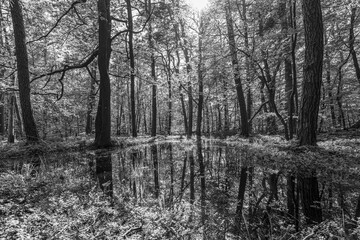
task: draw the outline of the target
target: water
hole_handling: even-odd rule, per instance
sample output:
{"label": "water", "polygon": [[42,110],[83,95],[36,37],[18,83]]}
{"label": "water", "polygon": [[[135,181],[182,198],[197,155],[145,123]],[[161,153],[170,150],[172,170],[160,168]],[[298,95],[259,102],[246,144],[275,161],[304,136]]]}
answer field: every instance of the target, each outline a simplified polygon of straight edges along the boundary
{"label": "water", "polygon": [[[124,149],[102,150],[98,151],[60,154],[28,159],[23,165],[14,163],[14,174],[20,170],[19,182],[25,186],[19,190],[25,192],[33,186],[39,189],[44,181],[48,187],[42,190],[44,195],[51,193],[55,198],[39,199],[44,202],[56,199],[64,192],[83,193],[82,199],[91,199],[88,192],[94,193],[96,181],[105,193],[111,197],[109,203],[113,209],[125,205],[119,211],[121,221],[105,222],[103,224],[120,224],[126,237],[145,237],[145,239],[236,239],[236,234],[245,239],[302,239],[310,233],[305,230],[312,222],[304,216],[303,203],[309,204],[309,199],[320,199],[312,204],[311,213],[325,221],[316,227],[317,233],[328,237],[332,234],[344,238],[356,229],[355,213],[360,214],[359,202],[360,175],[357,158],[343,152],[321,149],[311,152],[308,148],[294,150],[285,147],[253,143],[232,145],[214,144],[209,141],[198,143],[184,141],[182,142],[167,142],[154,145],[142,145]],[[87,209],[87,203],[80,201],[77,205],[79,209]],[[29,187],[21,178],[23,174],[26,179],[33,180]],[[142,229],[138,231],[126,232],[130,229]],[[312,191],[303,192],[304,188]],[[36,195],[36,191],[29,194]],[[84,218],[80,213],[79,218]]]}
{"label": "water", "polygon": [[[157,209],[156,213],[160,215],[166,213],[173,216],[170,220],[181,221],[189,229],[206,239],[225,239],[227,235],[239,234],[249,239],[288,236],[303,228],[306,224],[311,222],[302,215],[299,179],[308,180],[312,178],[296,178],[300,173],[296,166],[286,165],[271,159],[264,162],[261,153],[257,154],[243,146],[214,145],[208,142],[193,144],[177,143],[146,145],[108,153],[97,153],[96,173],[104,191],[108,194],[122,201],[130,201],[139,206],[146,206],[150,211]],[[357,202],[357,196],[354,192],[354,185],[345,189],[341,183],[333,180],[341,178],[344,183],[349,184],[340,172],[317,172],[318,194],[321,198],[322,218],[328,221],[338,221],[337,216],[341,217],[346,210],[350,218],[355,210]],[[179,227],[179,223],[164,223],[172,225],[175,229]],[[312,210],[317,211],[315,205]]]}

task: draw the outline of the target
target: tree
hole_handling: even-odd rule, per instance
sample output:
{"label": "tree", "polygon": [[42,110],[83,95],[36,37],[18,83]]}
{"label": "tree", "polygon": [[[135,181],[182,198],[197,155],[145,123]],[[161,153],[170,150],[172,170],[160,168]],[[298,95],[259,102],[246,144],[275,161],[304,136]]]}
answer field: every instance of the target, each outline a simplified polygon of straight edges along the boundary
{"label": "tree", "polygon": [[198,74],[198,105],[197,118],[196,135],[199,140],[201,138],[202,124],[203,115],[204,95],[204,89],[203,85],[204,77],[203,70],[204,72],[203,59],[203,42],[204,28],[204,24],[203,13],[199,12],[199,22],[200,20],[198,39],[198,70],[197,68]]}
{"label": "tree", "polygon": [[[304,77],[303,82],[303,90],[300,114],[300,124],[299,135],[300,145],[316,145],[316,137],[321,88],[322,77],[323,59],[324,48],[323,41],[323,27],[321,5],[320,0],[303,0],[302,3],[303,18],[305,33],[305,60],[303,72]],[[322,212],[320,202],[318,183],[315,169],[310,174],[311,176],[300,177],[299,181],[301,192],[301,197],[304,214],[308,223],[318,223],[322,221]]]}
{"label": "tree", "polygon": [[231,54],[233,70],[234,78],[235,83],[236,87],[237,96],[240,108],[241,124],[241,135],[248,137],[249,135],[249,126],[247,114],[246,105],[243,89],[241,79],[240,70],[236,47],[235,36],[233,26],[233,21],[231,11],[230,1],[228,0],[227,0],[226,7],[226,18],[228,34],[230,54]]}
{"label": "tree", "polygon": [[14,33],[15,43],[15,52],[17,63],[17,70],[19,90],[20,102],[23,121],[26,138],[28,142],[35,142],[39,140],[39,137],[33,114],[31,103],[30,94],[30,80],[28,58],[27,48],[25,39],[26,39],[25,29],[24,24],[23,15],[19,0],[11,0],[10,3],[10,7]]}
{"label": "tree", "polygon": [[98,108],[96,118],[95,126],[96,130],[95,141],[95,145],[98,147],[107,147],[111,145],[111,101],[110,94],[111,96],[110,80],[108,72],[109,68],[109,63],[111,51],[111,40],[110,35],[111,29],[110,6],[110,0],[98,0],[98,9],[99,15],[98,19],[99,25],[99,42],[98,65],[100,77],[100,92]]}
{"label": "tree", "polygon": [[130,0],[126,0],[127,11],[128,19],[127,23],[128,25],[128,42],[130,65],[130,99],[131,105],[130,103],[131,113],[131,127],[132,135],[133,137],[137,137],[136,116],[136,112],[135,91],[135,59],[134,55],[133,38],[133,25],[132,8]]}
{"label": "tree", "polygon": [[[151,136],[156,136],[157,130],[157,95],[156,74],[156,62],[154,52],[154,44],[153,35],[152,24],[152,20],[150,20],[149,25],[149,37],[148,35],[149,46],[151,53],[151,77],[153,82],[152,87],[152,111],[151,132]],[[148,14],[148,17],[151,18],[152,4],[151,0],[148,0],[148,2],[146,2],[148,6],[147,10]]]}
{"label": "tree", "polygon": [[85,130],[86,134],[91,134],[92,131],[93,119],[92,113],[95,102],[95,92],[96,74],[96,64],[94,63],[91,67],[90,85],[90,89],[88,97],[88,103],[86,117],[86,125]]}
{"label": "tree", "polygon": [[323,42],[323,28],[321,6],[319,0],[311,1],[313,0],[303,0],[302,8],[303,10],[303,17],[305,33],[305,55],[303,87],[302,101],[301,106],[299,127],[300,125],[299,135],[300,145],[316,145],[316,137],[318,117],[319,108],[322,77],[324,47]]}
{"label": "tree", "polygon": [[357,7],[352,7],[351,12],[350,27],[349,40],[349,44],[350,52],[352,57],[355,70],[357,79],[360,85],[360,68],[359,63],[357,58],[357,54],[354,48],[355,38],[354,29]]}

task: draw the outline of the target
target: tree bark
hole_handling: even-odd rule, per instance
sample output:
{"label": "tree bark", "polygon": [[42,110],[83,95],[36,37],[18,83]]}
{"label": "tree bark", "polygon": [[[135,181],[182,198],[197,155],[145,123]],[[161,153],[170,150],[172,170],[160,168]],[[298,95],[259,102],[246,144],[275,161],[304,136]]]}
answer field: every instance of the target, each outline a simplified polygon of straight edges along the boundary
{"label": "tree bark", "polygon": [[[305,53],[303,89],[303,93],[300,114],[300,126],[299,135],[300,145],[316,145],[316,140],[317,126],[319,106],[321,94],[322,70],[324,48],[323,41],[323,27],[321,5],[320,0],[302,0],[302,6],[305,35]],[[315,169],[313,170],[309,176],[299,177],[299,181],[301,192],[301,198],[303,207],[303,211],[306,218],[307,223],[318,223],[322,221],[322,211],[320,202],[321,200],[319,195],[318,182]]]}
{"label": "tree bark", "polygon": [[316,137],[318,117],[320,98],[322,75],[324,46],[323,43],[323,29],[321,5],[319,0],[303,0],[302,8],[303,10],[303,17],[305,33],[305,55],[303,89],[302,101],[300,115],[300,126],[299,135],[300,145],[316,145]]}
{"label": "tree bark", "polygon": [[289,138],[292,139],[294,131],[293,127],[295,123],[291,115],[293,114],[292,110],[294,109],[294,96],[292,95],[293,85],[292,71],[291,54],[291,42],[288,36],[288,30],[289,26],[288,15],[287,0],[282,0],[279,5],[279,14],[280,14],[282,30],[285,38],[286,38],[285,47],[284,67],[285,81],[285,87],[286,101],[285,108],[287,112],[287,119],[288,119],[287,123],[289,127]]}
{"label": "tree bark", "polygon": [[311,176],[313,177],[299,177],[299,181],[301,193],[301,199],[303,210],[306,220],[308,224],[320,223],[322,220],[322,212],[319,193],[318,181],[316,176]]}
{"label": "tree bark", "polygon": [[98,10],[99,16],[98,20],[99,24],[99,44],[98,63],[98,67],[100,75],[100,92],[99,101],[95,125],[96,129],[95,141],[95,145],[100,148],[105,147],[109,147],[111,144],[111,95],[110,80],[108,72],[109,67],[109,63],[111,51],[111,40],[110,35],[111,29],[110,6],[110,0],[98,0]]}
{"label": "tree bark", "polygon": [[151,153],[153,164],[153,168],[154,168],[153,172],[154,176],[154,192],[155,198],[158,198],[160,194],[159,174],[159,170],[158,155],[158,150],[156,145],[152,145],[151,148]]}
{"label": "tree bark", "polygon": [[187,137],[191,139],[192,134],[193,120],[193,104],[192,87],[191,78],[190,74],[192,69],[191,70],[190,60],[189,49],[187,37],[185,33],[185,24],[182,18],[180,21],[181,32],[181,36],[183,40],[184,43],[182,44],[181,45],[184,55],[186,63],[186,68],[188,80],[187,86],[188,84],[188,114],[187,133]]}
{"label": "tree bark", "polygon": [[90,89],[90,90],[88,98],[88,107],[86,117],[86,125],[85,130],[86,134],[91,134],[92,130],[93,122],[92,110],[93,111],[95,100],[95,90],[96,72],[96,66],[92,66],[91,72]]}
{"label": "tree bark", "polygon": [[355,37],[354,30],[355,21],[357,9],[358,8],[354,7],[351,9],[352,15],[351,13],[350,28],[350,36],[349,43],[350,52],[352,56],[354,66],[356,74],[357,79],[360,84],[360,68],[356,52],[354,48]]}
{"label": "tree bark", "polygon": [[293,101],[294,104],[289,106],[289,136],[291,140],[297,132],[297,123],[296,119],[293,118],[294,114],[298,116],[298,99],[297,78],[296,57],[297,35],[296,9],[296,0],[291,0],[290,6],[291,24],[292,28],[295,32],[291,37],[291,52],[292,74],[292,89],[290,97]]}
{"label": "tree bark", "polygon": [[202,13],[198,13],[200,14],[200,21],[198,41],[198,52],[199,50],[198,57],[198,104],[196,134],[198,139],[202,138],[201,137],[201,130],[203,114],[203,104],[204,100],[203,83],[203,55],[202,57],[203,51],[203,40],[202,40],[204,32],[204,26],[203,22]]}
{"label": "tree bark", "polygon": [[135,91],[135,59],[134,55],[133,38],[133,22],[131,0],[126,0],[128,19],[128,31],[129,29],[128,40],[129,55],[130,63],[130,98],[131,106],[130,104],[131,112],[131,127],[132,137],[137,137],[136,115]]}
{"label": "tree bark", "polygon": [[240,181],[238,190],[237,203],[236,209],[235,224],[235,230],[237,234],[240,232],[240,225],[242,218],[242,212],[244,203],[244,199],[246,190],[247,178],[248,167],[244,166],[242,168],[241,166]]}
{"label": "tree bark", "polygon": [[[338,121],[339,122],[342,129],[346,129],[345,117],[342,104],[342,98],[343,82],[342,65],[341,65],[338,70],[338,76],[339,80],[337,88],[336,100],[338,107],[339,114]],[[342,60],[343,62],[343,58],[342,56]]]}
{"label": "tree bark", "polygon": [[240,73],[240,68],[237,54],[237,50],[236,46],[235,37],[233,26],[233,19],[232,19],[230,2],[231,1],[227,0],[226,7],[225,6],[227,27],[228,32],[229,46],[231,56],[232,60],[232,64],[234,73],[234,79],[236,88],[237,96],[240,108],[241,124],[241,135],[245,137],[249,137],[250,132],[249,131],[249,127],[246,107],[246,103],[243,90]]}
{"label": "tree bark", "polygon": [[156,136],[157,132],[157,95],[156,74],[156,64],[154,52],[154,42],[152,30],[152,22],[150,14],[151,14],[152,9],[152,5],[151,0],[148,0],[147,5],[148,5],[147,10],[148,17],[150,17],[149,26],[149,36],[148,38],[149,46],[151,53],[151,58],[150,56],[151,62],[151,77],[153,82],[152,85],[152,113],[151,111],[152,116],[151,131],[151,136]]}
{"label": "tree bark", "polygon": [[16,53],[18,81],[19,86],[20,106],[21,104],[23,123],[27,141],[30,142],[35,142],[39,140],[39,137],[33,114],[31,103],[30,94],[30,81],[28,61],[28,56],[26,42],[26,37],[23,16],[22,11],[19,0],[14,0],[10,2],[11,13],[13,24],[14,33],[15,41],[15,49]]}
{"label": "tree bark", "polygon": [[14,143],[15,139],[14,132],[14,110],[16,98],[15,99],[15,94],[12,94],[10,97],[9,119],[8,136],[8,142],[10,143]]}

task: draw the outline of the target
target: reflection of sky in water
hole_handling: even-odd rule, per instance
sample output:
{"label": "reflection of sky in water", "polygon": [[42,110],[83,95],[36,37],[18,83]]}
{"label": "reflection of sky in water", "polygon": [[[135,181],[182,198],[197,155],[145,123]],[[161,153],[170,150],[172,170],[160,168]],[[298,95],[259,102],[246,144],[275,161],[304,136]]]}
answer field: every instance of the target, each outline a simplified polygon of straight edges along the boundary
{"label": "reflection of sky in water", "polygon": [[[99,167],[110,173],[101,175],[111,181],[112,193],[120,202],[129,201],[142,206],[147,206],[151,212],[159,208],[168,210],[174,214],[179,214],[186,209],[191,209],[190,219],[200,225],[207,226],[207,231],[211,231],[218,233],[225,233],[230,231],[236,221],[237,210],[239,199],[242,199],[242,210],[243,218],[253,222],[255,226],[266,231],[267,226],[263,222],[264,214],[271,208],[271,218],[277,219],[275,225],[281,222],[290,221],[288,215],[286,215],[289,174],[296,170],[296,165],[287,170],[284,164],[272,160],[271,156],[256,152],[245,146],[212,145],[206,142],[202,145],[177,143],[165,143],[151,146],[145,145],[129,148],[111,153],[110,164],[104,164],[108,167]],[[339,176],[333,173],[323,173],[318,171],[319,183],[332,181]],[[281,155],[277,154],[278,158],[289,158],[284,150]],[[355,197],[353,197],[351,205],[356,205]],[[334,195],[338,188],[334,188],[332,194]],[[337,202],[333,200],[333,208]],[[324,199],[329,196],[323,194]],[[217,228],[211,230],[211,226]],[[329,175],[333,179],[328,179]],[[342,191],[347,191],[344,187]]]}

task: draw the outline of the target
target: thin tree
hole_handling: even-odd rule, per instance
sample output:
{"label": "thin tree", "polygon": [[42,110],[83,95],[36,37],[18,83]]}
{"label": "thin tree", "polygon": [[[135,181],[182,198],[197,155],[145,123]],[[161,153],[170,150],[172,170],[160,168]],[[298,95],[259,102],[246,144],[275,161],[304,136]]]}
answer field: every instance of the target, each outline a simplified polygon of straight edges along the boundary
{"label": "thin tree", "polygon": [[355,7],[354,6],[351,10],[350,29],[349,44],[350,52],[352,57],[355,70],[357,79],[360,84],[360,68],[359,63],[357,58],[357,54],[354,47],[355,39],[354,28],[356,16],[357,8]]}
{"label": "thin tree", "polygon": [[197,138],[200,139],[201,137],[201,129],[202,125],[203,109],[204,98],[203,75],[203,39],[204,31],[203,14],[199,12],[200,18],[199,34],[198,39],[198,86],[198,104],[196,134]]}
{"label": "thin tree", "polygon": [[130,60],[130,95],[131,121],[131,125],[132,137],[137,137],[136,117],[136,113],[135,92],[135,59],[134,55],[133,38],[133,22],[131,0],[126,0],[127,11],[128,17],[128,32],[129,30],[128,37],[129,58]]}
{"label": "thin tree", "polygon": [[149,19],[150,17],[149,26],[149,34],[148,38],[149,46],[151,53],[150,60],[151,58],[151,77],[153,82],[152,87],[152,110],[151,114],[152,118],[151,125],[151,136],[156,136],[157,132],[157,95],[156,74],[156,62],[154,52],[154,45],[153,32],[151,14],[152,9],[152,5],[151,0],[148,0],[147,5],[147,12]]}
{"label": "thin tree", "polygon": [[28,142],[35,142],[39,140],[39,136],[33,115],[30,96],[30,81],[28,61],[28,56],[26,44],[26,37],[24,24],[23,15],[19,0],[10,0],[10,7],[14,33],[15,43],[15,52],[17,63],[17,70],[19,90],[20,102],[23,121],[26,138]]}

